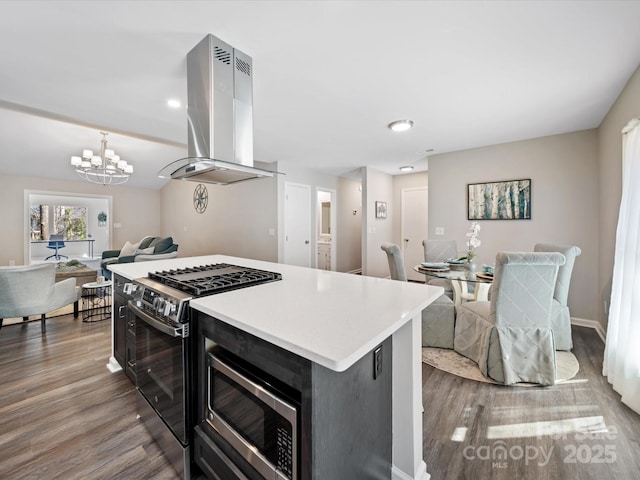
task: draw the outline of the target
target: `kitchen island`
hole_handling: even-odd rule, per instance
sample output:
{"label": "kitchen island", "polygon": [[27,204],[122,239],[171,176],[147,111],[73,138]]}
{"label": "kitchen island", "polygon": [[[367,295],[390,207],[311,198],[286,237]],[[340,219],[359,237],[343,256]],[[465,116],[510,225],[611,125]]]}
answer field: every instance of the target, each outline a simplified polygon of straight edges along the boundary
{"label": "kitchen island", "polygon": [[[115,273],[129,280],[146,276],[148,272],[216,263],[226,263],[282,273],[282,280],[250,288],[194,299],[190,304],[192,308],[266,342],[334,372],[346,372],[386,341],[391,347],[392,430],[392,460],[391,477],[398,479],[428,479],[422,454],[421,353],[421,311],[442,293],[442,288],[375,278],[218,255],[116,265],[108,267]],[[373,377],[374,361],[372,357],[370,373]]]}

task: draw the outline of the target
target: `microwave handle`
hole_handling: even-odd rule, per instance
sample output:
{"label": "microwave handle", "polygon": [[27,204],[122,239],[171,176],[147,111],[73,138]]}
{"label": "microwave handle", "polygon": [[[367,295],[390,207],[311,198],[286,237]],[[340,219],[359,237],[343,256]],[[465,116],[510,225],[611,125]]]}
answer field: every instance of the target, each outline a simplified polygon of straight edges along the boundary
{"label": "microwave handle", "polygon": [[209,354],[209,360],[212,367],[218,370],[244,388],[257,398],[267,405],[272,408],[293,425],[296,424],[297,413],[295,408],[266,390],[261,386],[241,375],[215,355]]}
{"label": "microwave handle", "polygon": [[189,336],[188,324],[182,324],[178,327],[172,327],[164,323],[157,320],[138,307],[136,305],[132,300],[128,300],[128,305],[131,311],[139,318],[153,328],[165,334],[175,337],[185,338]]}

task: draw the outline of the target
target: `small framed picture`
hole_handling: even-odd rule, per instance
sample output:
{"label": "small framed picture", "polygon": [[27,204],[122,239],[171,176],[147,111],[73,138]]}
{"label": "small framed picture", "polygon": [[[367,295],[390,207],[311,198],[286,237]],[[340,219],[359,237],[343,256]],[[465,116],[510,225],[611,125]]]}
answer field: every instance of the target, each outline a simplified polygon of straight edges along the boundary
{"label": "small framed picture", "polygon": [[375,213],[376,218],[387,218],[387,203],[382,201],[376,201],[375,204]]}

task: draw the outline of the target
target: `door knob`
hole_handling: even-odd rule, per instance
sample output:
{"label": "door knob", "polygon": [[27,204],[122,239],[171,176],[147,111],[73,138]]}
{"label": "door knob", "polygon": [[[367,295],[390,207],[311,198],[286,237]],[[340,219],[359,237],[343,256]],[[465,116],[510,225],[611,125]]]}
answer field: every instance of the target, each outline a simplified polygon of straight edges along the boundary
{"label": "door knob", "polygon": [[305,244],[309,244],[310,242],[311,241],[307,240],[306,239]]}

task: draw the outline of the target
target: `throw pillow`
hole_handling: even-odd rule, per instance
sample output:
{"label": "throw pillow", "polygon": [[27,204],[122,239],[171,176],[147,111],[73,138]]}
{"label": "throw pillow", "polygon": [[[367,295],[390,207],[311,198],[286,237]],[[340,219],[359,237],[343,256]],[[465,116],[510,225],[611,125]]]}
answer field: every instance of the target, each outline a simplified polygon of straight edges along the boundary
{"label": "throw pillow", "polygon": [[119,257],[118,258],[135,255],[136,251],[138,248],[140,243],[132,244],[128,241],[126,241],[125,244],[120,251]]}
{"label": "throw pillow", "polygon": [[160,253],[167,249],[173,244],[173,240],[172,237],[167,237],[165,238],[159,239],[156,243],[155,241],[154,249],[154,253]]}
{"label": "throw pillow", "polygon": [[145,249],[151,246],[153,245],[151,245],[153,241],[156,237],[151,236],[147,236],[141,240],[139,247],[141,249]]}
{"label": "throw pillow", "polygon": [[144,254],[153,254],[154,252],[154,247],[149,247],[147,248],[143,248],[136,250],[135,254],[137,255]]}

